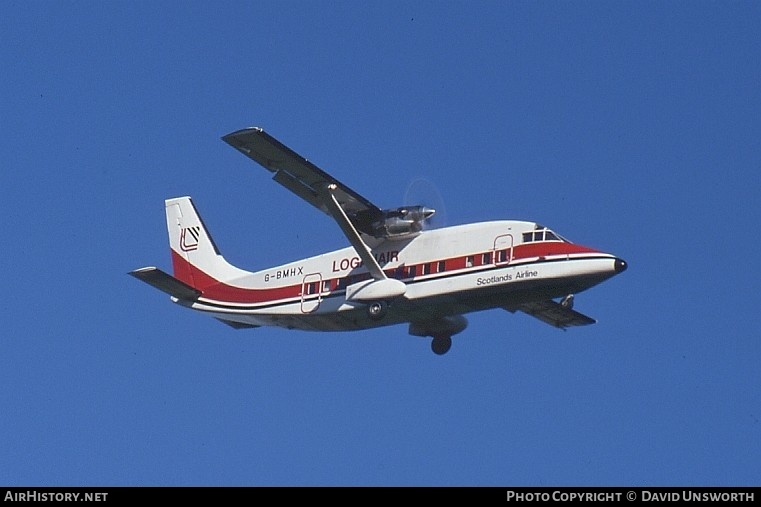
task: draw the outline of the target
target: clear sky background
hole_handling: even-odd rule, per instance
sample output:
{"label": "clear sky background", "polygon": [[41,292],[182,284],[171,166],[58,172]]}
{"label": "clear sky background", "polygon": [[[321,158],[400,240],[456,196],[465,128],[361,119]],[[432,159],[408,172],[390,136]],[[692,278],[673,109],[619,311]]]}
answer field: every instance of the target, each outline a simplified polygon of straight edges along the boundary
{"label": "clear sky background", "polygon": [[[761,5],[757,2],[192,2],[8,1],[0,9],[0,209],[2,213],[0,329],[0,485],[760,485],[761,472],[761,279],[759,263],[761,204]],[[445,201],[448,224],[510,218],[539,221],[573,241],[619,255],[630,263],[629,271],[575,298],[577,309],[598,319],[597,325],[561,332],[527,316],[497,310],[468,315],[470,326],[441,358],[403,325],[353,333],[313,333],[267,328],[238,331],[183,308],[125,273],[148,264],[171,269],[162,200],[191,194],[224,256],[239,267],[256,270],[348,245],[337,224],[270,180],[270,174],[219,140],[224,133],[258,125],[382,207],[401,206],[408,183],[422,176],[435,182]]]}

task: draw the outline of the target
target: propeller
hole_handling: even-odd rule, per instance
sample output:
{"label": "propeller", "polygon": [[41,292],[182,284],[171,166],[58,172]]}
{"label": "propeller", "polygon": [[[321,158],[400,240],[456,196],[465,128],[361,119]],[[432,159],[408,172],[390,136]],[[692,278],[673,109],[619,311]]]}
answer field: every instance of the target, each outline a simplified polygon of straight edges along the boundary
{"label": "propeller", "polygon": [[412,180],[407,187],[403,201],[406,207],[413,207],[418,206],[422,207],[425,217],[422,222],[424,230],[440,228],[446,226],[446,209],[444,205],[444,199],[433,182],[423,177]]}

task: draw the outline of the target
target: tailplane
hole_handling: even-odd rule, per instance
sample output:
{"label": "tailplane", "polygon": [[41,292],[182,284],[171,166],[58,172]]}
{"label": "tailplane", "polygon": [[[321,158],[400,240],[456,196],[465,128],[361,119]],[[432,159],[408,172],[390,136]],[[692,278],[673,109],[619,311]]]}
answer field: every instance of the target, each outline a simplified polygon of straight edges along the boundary
{"label": "tailplane", "polygon": [[197,290],[159,269],[155,267],[145,267],[133,271],[128,274],[170,295],[178,300],[191,302],[196,300],[201,295],[201,291]]}

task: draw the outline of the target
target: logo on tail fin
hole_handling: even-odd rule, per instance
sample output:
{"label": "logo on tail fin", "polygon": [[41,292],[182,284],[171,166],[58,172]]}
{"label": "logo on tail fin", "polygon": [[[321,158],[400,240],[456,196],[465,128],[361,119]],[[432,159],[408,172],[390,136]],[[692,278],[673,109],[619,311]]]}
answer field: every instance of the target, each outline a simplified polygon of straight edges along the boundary
{"label": "logo on tail fin", "polygon": [[200,229],[199,225],[194,227],[184,228],[181,229],[180,240],[180,247],[182,251],[187,252],[197,250],[199,245]]}

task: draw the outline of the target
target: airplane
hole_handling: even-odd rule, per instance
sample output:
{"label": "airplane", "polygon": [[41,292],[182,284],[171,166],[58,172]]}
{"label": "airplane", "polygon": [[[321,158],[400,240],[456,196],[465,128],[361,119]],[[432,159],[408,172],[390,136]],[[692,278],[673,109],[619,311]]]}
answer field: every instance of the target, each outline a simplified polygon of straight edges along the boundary
{"label": "airplane", "polygon": [[419,204],[383,210],[259,128],[253,127],[229,133],[221,139],[272,173],[275,181],[335,220],[351,246],[255,272],[239,269],[226,261],[211,237],[190,197],[166,199],[165,208],[173,271],[173,276],[155,267],[141,268],[128,273],[168,294],[174,303],[209,314],[236,329],[272,326],[311,331],[351,331],[407,323],[409,335],[431,338],[431,350],[439,356],[449,351],[453,337],[467,328],[466,313],[499,308],[514,313],[520,311],[559,329],[592,324],[597,321],[573,309],[574,296],[628,269],[627,263],[617,256],[571,242],[544,226],[530,221],[500,220],[429,229],[425,227],[436,210]]}

